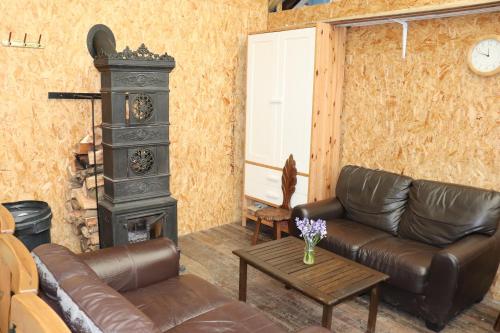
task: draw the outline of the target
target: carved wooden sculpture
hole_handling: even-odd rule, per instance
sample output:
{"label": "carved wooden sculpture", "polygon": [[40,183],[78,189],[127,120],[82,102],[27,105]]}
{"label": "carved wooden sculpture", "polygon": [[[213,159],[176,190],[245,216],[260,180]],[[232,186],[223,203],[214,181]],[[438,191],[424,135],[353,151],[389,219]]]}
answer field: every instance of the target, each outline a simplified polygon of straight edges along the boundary
{"label": "carved wooden sculpture", "polygon": [[263,220],[272,222],[274,227],[275,239],[281,239],[281,229],[282,225],[287,223],[291,216],[291,208],[290,204],[291,198],[295,191],[295,187],[297,182],[297,172],[295,160],[293,159],[293,155],[290,155],[285,164],[282,176],[282,186],[283,202],[279,208],[270,207],[258,210],[255,214],[257,218],[255,231],[252,242],[253,246],[257,243],[260,227]]}
{"label": "carved wooden sculpture", "polygon": [[297,172],[295,160],[293,159],[293,155],[290,155],[285,164],[283,169],[282,180],[282,187],[281,185],[283,196],[283,202],[280,208],[288,210],[291,210],[290,203],[292,195],[295,191],[295,187],[297,183]]}

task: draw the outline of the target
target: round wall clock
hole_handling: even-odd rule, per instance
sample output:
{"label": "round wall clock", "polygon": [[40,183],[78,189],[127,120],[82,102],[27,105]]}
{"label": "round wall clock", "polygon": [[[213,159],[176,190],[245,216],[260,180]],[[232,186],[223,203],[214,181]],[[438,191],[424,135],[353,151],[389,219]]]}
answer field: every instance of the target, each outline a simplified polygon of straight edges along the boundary
{"label": "round wall clock", "polygon": [[483,76],[489,76],[494,75],[500,72],[500,35],[490,35],[482,38],[471,47],[468,57],[468,63],[471,70],[477,74]]}

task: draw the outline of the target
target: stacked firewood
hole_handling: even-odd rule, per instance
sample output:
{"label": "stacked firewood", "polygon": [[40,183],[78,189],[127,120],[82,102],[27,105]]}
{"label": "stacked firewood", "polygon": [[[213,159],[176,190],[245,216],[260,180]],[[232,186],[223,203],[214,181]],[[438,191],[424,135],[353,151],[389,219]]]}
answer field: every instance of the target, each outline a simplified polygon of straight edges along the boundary
{"label": "stacked firewood", "polygon": [[75,235],[79,236],[81,248],[82,252],[89,252],[99,249],[99,241],[97,211],[96,192],[100,201],[104,192],[102,135],[102,131],[100,127],[94,128],[95,136],[95,150],[94,145],[93,134],[89,133],[75,146],[74,157],[68,168],[68,172],[70,180],[70,197],[66,205],[67,214],[66,221],[72,225]]}

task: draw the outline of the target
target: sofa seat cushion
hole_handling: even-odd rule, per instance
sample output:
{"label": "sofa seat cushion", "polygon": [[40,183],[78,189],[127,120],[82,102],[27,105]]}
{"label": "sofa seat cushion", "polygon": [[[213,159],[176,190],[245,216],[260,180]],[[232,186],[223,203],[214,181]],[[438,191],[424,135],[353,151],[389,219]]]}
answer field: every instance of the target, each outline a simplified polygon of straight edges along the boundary
{"label": "sofa seat cushion", "polygon": [[216,287],[204,280],[193,275],[187,274],[131,291],[126,292],[121,294],[126,298],[154,322],[159,329],[163,332],[192,318],[208,312],[225,304],[234,301],[223,295]]}
{"label": "sofa seat cushion", "polygon": [[320,242],[319,246],[349,259],[356,260],[359,249],[368,243],[375,240],[388,237],[394,237],[387,233],[379,230],[347,219],[333,219],[326,222],[327,230],[327,237]]}
{"label": "sofa seat cushion", "polygon": [[221,306],[210,311],[190,319],[175,327],[167,331],[170,333],[218,333],[222,332],[227,333],[250,333],[254,332],[265,333],[274,333],[287,332],[275,324],[262,312],[242,302],[235,301]]}
{"label": "sofa seat cushion", "polygon": [[441,249],[426,244],[400,238],[392,237],[390,238],[385,238],[371,242],[363,246],[358,253],[358,262],[369,267],[373,268],[390,276],[388,283],[405,290],[418,294],[423,293],[425,287],[432,259],[435,253]]}
{"label": "sofa seat cushion", "polygon": [[398,227],[408,199],[408,194],[412,180],[410,177],[380,170],[373,170],[355,166],[349,165],[342,168],[336,188],[336,194],[338,199],[341,203],[345,210],[345,217],[372,227],[397,235]]}

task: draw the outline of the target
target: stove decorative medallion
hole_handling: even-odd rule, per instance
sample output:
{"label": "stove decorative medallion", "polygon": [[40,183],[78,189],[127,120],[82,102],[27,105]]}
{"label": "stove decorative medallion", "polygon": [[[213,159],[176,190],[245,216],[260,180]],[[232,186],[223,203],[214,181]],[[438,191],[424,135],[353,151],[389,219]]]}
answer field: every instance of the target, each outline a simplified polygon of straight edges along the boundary
{"label": "stove decorative medallion", "polygon": [[98,211],[100,219],[99,230],[101,248],[140,241],[163,236],[170,238],[177,243],[177,202],[171,195],[169,188],[170,175],[169,164],[169,74],[175,66],[174,58],[165,53],[161,55],[150,52],[143,44],[134,52],[127,47],[121,52],[116,52],[114,35],[110,29],[103,25],[96,25],[88,32],[87,45],[90,53],[94,59],[94,64],[101,74],[102,118],[104,162],[104,198],[99,202]]}

